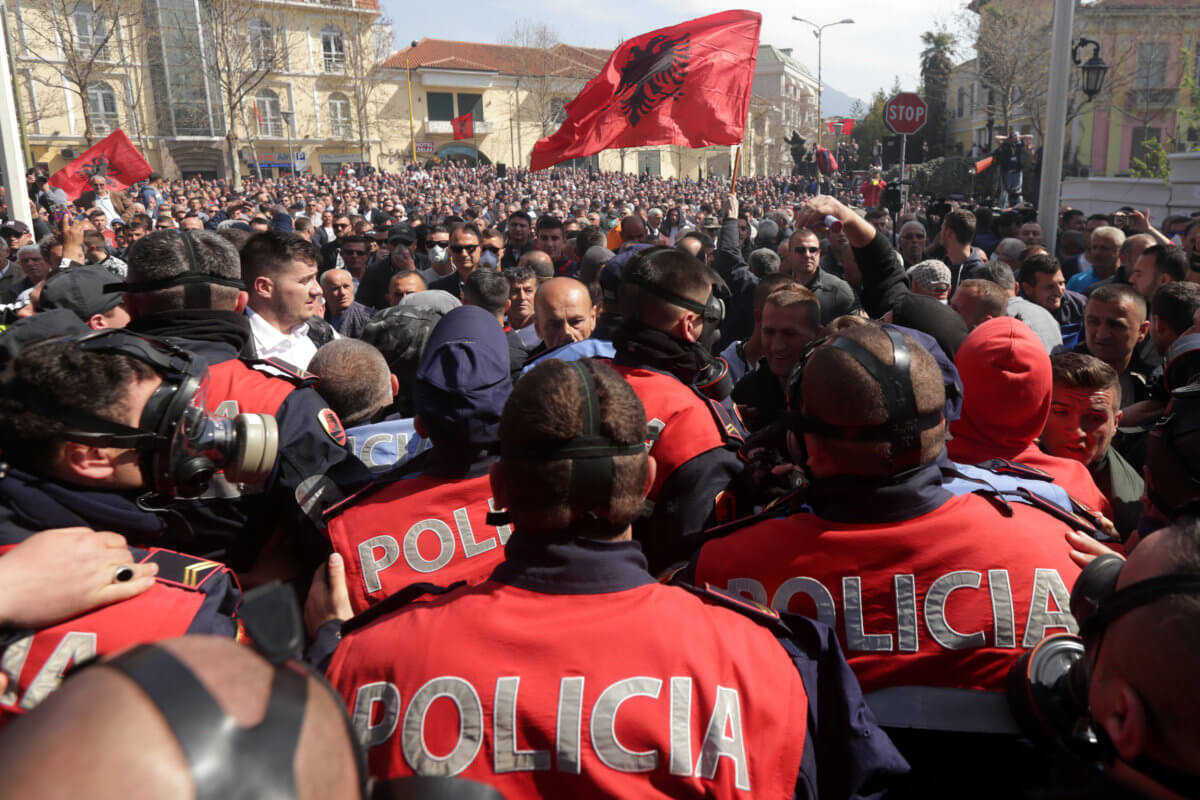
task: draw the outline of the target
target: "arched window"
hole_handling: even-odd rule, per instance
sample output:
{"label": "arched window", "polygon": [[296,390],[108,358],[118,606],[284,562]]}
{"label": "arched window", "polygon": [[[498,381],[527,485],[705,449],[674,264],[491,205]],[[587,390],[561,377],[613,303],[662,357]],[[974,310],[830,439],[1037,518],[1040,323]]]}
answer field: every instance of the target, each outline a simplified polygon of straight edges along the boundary
{"label": "arched window", "polygon": [[284,134],[283,122],[278,95],[270,89],[261,89],[256,93],[254,101],[258,126],[258,136],[263,137],[281,138]]}
{"label": "arched window", "polygon": [[93,133],[100,135],[108,135],[120,126],[116,94],[113,89],[106,83],[102,82],[88,85],[87,96],[90,117]]}
{"label": "arched window", "polygon": [[255,69],[262,70],[275,71],[278,67],[274,31],[271,25],[263,19],[254,19],[249,23],[248,28],[249,43],[252,62]]}
{"label": "arched window", "polygon": [[89,2],[78,3],[72,13],[73,36],[74,46],[77,51],[88,56],[94,51],[96,60],[110,61],[111,46],[116,44],[115,33],[103,15]]}
{"label": "arched window", "polygon": [[329,115],[330,137],[345,139],[352,137],[352,122],[350,101],[344,94],[335,93],[330,95],[328,103],[329,109]]}
{"label": "arched window", "polygon": [[343,35],[341,31],[335,27],[330,26],[323,29],[321,33],[323,68],[324,72],[340,74],[345,72],[345,55]]}

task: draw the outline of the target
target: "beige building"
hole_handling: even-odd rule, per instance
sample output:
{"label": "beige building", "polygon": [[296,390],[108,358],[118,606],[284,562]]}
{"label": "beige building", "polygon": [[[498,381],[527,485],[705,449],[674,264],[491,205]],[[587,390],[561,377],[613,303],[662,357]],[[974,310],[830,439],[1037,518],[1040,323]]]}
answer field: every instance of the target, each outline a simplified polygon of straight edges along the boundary
{"label": "beige building", "polygon": [[[260,165],[266,175],[287,171],[289,132],[298,170],[334,172],[343,164],[373,159],[382,143],[372,124],[376,93],[369,61],[358,54],[385,54],[391,46],[391,30],[380,24],[376,0],[249,0],[147,0],[95,0],[91,5],[70,0],[17,0],[9,5],[8,25],[23,128],[32,162],[56,170],[118,126],[125,131],[155,168],[169,175],[226,176],[229,171],[227,138],[229,118],[234,120],[236,169],[245,176]],[[240,113],[230,113],[230,88],[240,102]]]}

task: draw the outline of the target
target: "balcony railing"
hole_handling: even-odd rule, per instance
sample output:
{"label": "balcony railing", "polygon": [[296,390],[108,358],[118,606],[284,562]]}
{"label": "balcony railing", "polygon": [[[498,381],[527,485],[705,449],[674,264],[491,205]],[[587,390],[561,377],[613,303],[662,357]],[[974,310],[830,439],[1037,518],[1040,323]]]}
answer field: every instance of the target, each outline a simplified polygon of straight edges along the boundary
{"label": "balcony railing", "polygon": [[[450,121],[434,121],[426,120],[425,123],[427,132],[431,134],[449,134],[453,133],[452,125]],[[475,135],[485,135],[493,132],[493,126],[491,122],[485,121],[475,121],[473,126]]]}
{"label": "balcony railing", "polygon": [[1142,88],[1129,90],[1127,94],[1127,100],[1130,105],[1144,106],[1159,105],[1165,106],[1175,103],[1178,93],[1178,89],[1166,88]]}
{"label": "balcony railing", "polygon": [[323,57],[323,72],[330,74],[343,74],[345,71],[345,57],[344,53],[325,53]]}

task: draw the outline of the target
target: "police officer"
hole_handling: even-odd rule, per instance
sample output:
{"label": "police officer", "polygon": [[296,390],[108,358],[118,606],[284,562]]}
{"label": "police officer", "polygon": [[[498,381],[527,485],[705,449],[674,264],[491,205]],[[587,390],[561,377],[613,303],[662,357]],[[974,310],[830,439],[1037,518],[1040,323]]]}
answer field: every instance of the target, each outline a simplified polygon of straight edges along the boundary
{"label": "police officer", "polygon": [[[178,233],[165,230],[144,236],[130,251],[126,306],[133,318],[129,330],[171,339],[209,365],[207,409],[229,418],[241,413],[272,413],[278,421],[280,441],[278,466],[261,495],[262,487],[223,487],[224,499],[206,500],[214,531],[203,530],[188,550],[223,558],[239,569],[248,568],[283,514],[306,512],[317,518],[328,504],[344,498],[337,485],[353,489],[369,480],[365,469],[348,451],[342,422],[313,388],[314,378],[278,362],[243,359],[241,354],[250,352],[251,328],[243,311],[248,298],[240,281],[241,269],[237,252],[222,236],[208,232]],[[326,474],[336,472],[337,486]]]}
{"label": "police officer", "polygon": [[804,465],[811,484],[795,513],[777,512],[748,523],[732,525],[700,548],[692,563],[695,581],[734,591],[780,610],[807,614],[837,628],[850,662],[883,725],[956,732],[949,741],[928,747],[928,737],[897,742],[918,771],[926,768],[924,791],[947,793],[964,774],[1011,780],[1011,765],[999,746],[958,737],[958,732],[1005,733],[1012,728],[1001,692],[1008,669],[1021,653],[1048,633],[1077,630],[1067,606],[1069,588],[1078,573],[1066,537],[1071,528],[1054,515],[1026,503],[1008,501],[982,484],[964,495],[951,492],[941,473],[945,436],[943,379],[934,358],[910,337],[876,324],[845,329],[817,349],[793,372],[789,388],[789,447],[795,464]]}
{"label": "police officer", "polygon": [[[783,648],[777,638],[792,634],[776,616],[718,593],[656,583],[631,532],[656,469],[644,446],[647,419],[635,393],[604,361],[548,361],[521,377],[500,423],[501,459],[489,472],[498,504],[506,507],[515,530],[492,577],[480,586],[430,590],[428,602],[407,604],[417,592],[398,594],[344,626],[328,675],[351,709],[374,777],[457,775],[490,783],[510,799],[542,797],[770,797],[855,796],[883,790],[905,766],[865,709],[838,653],[829,651],[818,692],[815,665],[800,647]],[[822,639],[818,627],[808,627],[815,643]],[[808,725],[819,717],[820,732]]]}
{"label": "police officer", "polygon": [[[169,418],[189,406],[199,381],[176,381],[177,376],[161,373],[146,355],[150,350],[124,344],[139,337],[109,330],[88,345],[72,339],[34,344],[20,352],[6,371],[0,393],[0,447],[5,463],[0,466],[0,554],[11,551],[43,530],[80,526],[101,531],[120,531],[137,548],[113,554],[108,570],[112,583],[140,582],[153,574],[155,584],[143,593],[65,620],[14,618],[0,640],[0,665],[9,686],[0,696],[0,722],[36,707],[58,684],[68,665],[133,644],[191,633],[234,635],[240,591],[230,572],[221,564],[156,547],[180,520],[172,511],[148,512],[138,498],[151,488],[167,496],[185,480],[196,453],[176,450],[172,439],[158,434],[181,421]],[[60,559],[70,560],[78,537],[60,530]],[[193,415],[189,424],[198,431],[204,418]]]}
{"label": "police officer", "polygon": [[742,426],[721,404],[732,388],[725,363],[712,355],[724,306],[713,294],[719,279],[703,262],[675,248],[644,249],[622,269],[620,287],[622,326],[615,338],[614,368],[630,383],[646,410],[649,441],[658,469],[648,496],[653,513],[634,527],[653,572],[686,558],[704,527],[733,519],[745,498],[737,482],[746,466],[736,453],[742,442]]}
{"label": "police officer", "polygon": [[507,342],[496,319],[480,307],[466,306],[452,310],[433,330],[416,376],[413,394],[416,432],[434,446],[331,510],[326,519],[327,533],[334,549],[345,561],[352,607],[357,613],[411,584],[421,582],[448,584],[461,580],[477,582],[485,578],[500,559],[511,528],[488,523],[487,516],[494,508],[487,472],[495,457],[500,415],[511,389]]}

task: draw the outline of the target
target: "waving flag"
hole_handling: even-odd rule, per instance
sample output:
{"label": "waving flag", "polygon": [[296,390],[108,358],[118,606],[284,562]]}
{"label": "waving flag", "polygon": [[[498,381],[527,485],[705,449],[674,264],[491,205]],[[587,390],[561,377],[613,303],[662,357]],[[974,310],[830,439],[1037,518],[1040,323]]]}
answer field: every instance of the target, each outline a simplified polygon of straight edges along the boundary
{"label": "waving flag", "polygon": [[117,130],[87,150],[73,161],[55,173],[48,179],[48,183],[63,190],[68,200],[74,201],[85,191],[91,189],[92,176],[103,175],[107,180],[109,190],[123,189],[149,176],[153,170],[140,152],[121,129]]}
{"label": "waving flag", "polygon": [[454,140],[473,138],[473,113],[468,113],[451,120]]}
{"label": "waving flag", "polygon": [[756,61],[761,18],[757,12],[736,10],[722,12],[638,36],[618,46],[603,69],[564,109],[568,117],[556,133],[535,143],[531,159],[531,169],[543,169],[565,160],[588,156],[610,148],[671,144],[695,147],[738,144],[742,140]]}
{"label": "waving flag", "polygon": [[842,135],[849,136],[852,132],[854,126],[855,120],[851,118],[842,120],[842,127],[841,131]]}

